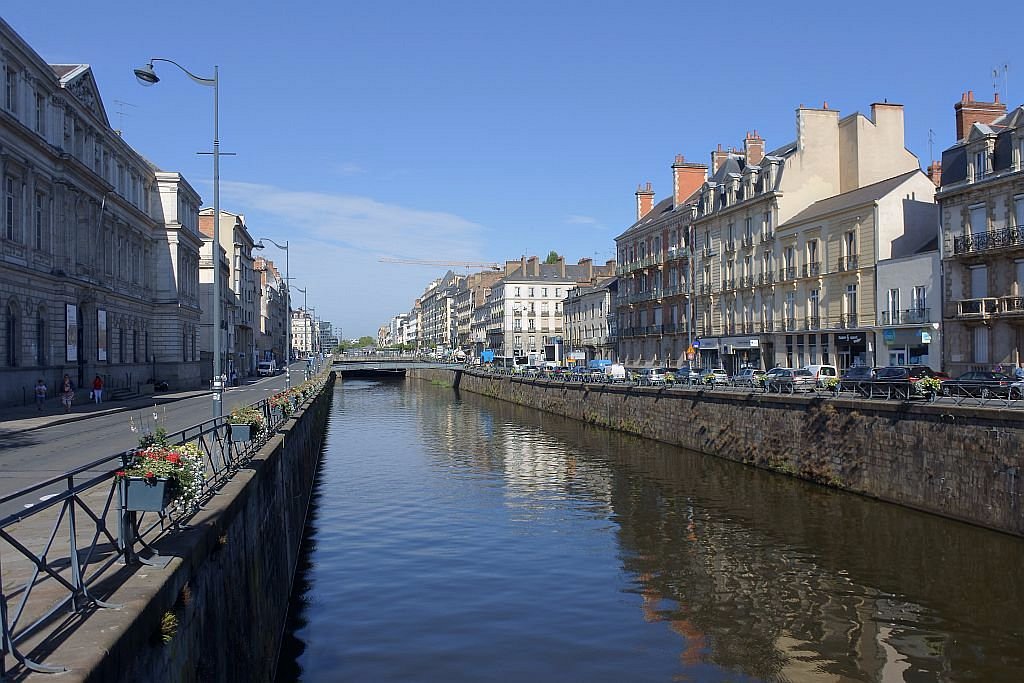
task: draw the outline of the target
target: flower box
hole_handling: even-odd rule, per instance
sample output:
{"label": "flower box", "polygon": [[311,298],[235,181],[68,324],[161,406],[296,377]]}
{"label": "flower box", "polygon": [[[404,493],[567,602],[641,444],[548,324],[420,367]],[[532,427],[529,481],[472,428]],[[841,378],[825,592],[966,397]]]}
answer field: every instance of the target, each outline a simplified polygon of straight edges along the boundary
{"label": "flower box", "polygon": [[252,436],[251,432],[252,428],[252,424],[231,424],[230,427],[231,441],[236,442],[246,442],[251,440]]}
{"label": "flower box", "polygon": [[172,498],[173,487],[168,485],[168,479],[160,478],[124,477],[123,482],[126,504],[125,509],[129,511],[144,511],[159,512],[166,508]]}

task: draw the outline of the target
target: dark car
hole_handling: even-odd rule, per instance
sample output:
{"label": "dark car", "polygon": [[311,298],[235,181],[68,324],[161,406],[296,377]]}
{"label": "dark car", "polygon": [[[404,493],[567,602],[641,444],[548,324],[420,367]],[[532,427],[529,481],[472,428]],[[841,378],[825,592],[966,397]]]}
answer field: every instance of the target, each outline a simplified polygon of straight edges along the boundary
{"label": "dark car", "polygon": [[844,370],[839,379],[839,390],[850,391],[856,390],[862,382],[874,379],[874,374],[875,370],[869,366],[852,366]]}
{"label": "dark car", "polygon": [[1015,378],[1007,374],[993,371],[970,371],[954,379],[943,381],[941,387],[942,396],[971,396],[980,398],[1009,397]]}
{"label": "dark car", "polygon": [[765,375],[765,371],[755,368],[743,368],[735,375],[731,379],[734,386],[741,386],[754,387],[759,385],[761,378]]}

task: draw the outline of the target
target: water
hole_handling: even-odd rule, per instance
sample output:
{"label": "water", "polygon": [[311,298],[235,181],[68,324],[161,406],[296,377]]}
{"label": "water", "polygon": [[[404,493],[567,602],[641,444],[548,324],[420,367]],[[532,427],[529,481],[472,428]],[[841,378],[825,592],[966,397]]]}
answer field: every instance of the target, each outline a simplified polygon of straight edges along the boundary
{"label": "water", "polygon": [[1024,541],[489,399],[421,382],[350,380],[338,385],[277,680],[326,681],[559,681],[1020,681],[1024,670]]}

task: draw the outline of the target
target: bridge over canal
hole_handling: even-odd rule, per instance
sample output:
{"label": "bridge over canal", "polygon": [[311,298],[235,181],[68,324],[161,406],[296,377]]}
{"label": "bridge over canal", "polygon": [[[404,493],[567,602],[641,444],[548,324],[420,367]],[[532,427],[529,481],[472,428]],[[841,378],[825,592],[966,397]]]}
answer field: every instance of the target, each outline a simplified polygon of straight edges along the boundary
{"label": "bridge over canal", "polygon": [[415,358],[408,358],[381,356],[339,356],[334,359],[332,368],[335,372],[344,377],[375,376],[404,376],[408,369],[462,369],[462,365],[423,361]]}

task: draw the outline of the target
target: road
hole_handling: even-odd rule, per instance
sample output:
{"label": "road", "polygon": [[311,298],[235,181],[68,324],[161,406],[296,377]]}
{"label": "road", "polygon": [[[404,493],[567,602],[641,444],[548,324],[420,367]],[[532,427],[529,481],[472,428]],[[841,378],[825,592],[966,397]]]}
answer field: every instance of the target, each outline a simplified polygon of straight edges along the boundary
{"label": "road", "polygon": [[[137,446],[141,431],[131,431],[132,424],[152,429],[154,411],[159,417],[158,425],[173,433],[211,418],[212,403],[211,394],[207,393],[196,397],[161,403],[159,394],[154,397],[155,406],[95,416],[87,419],[5,436],[0,452],[0,497],[9,494],[31,484],[60,474],[73,468]],[[252,383],[227,390],[223,395],[223,411],[227,413],[235,407],[256,402],[285,387],[285,377],[283,373],[278,376],[260,379]],[[291,365],[292,386],[296,386],[304,380],[305,363]]]}

